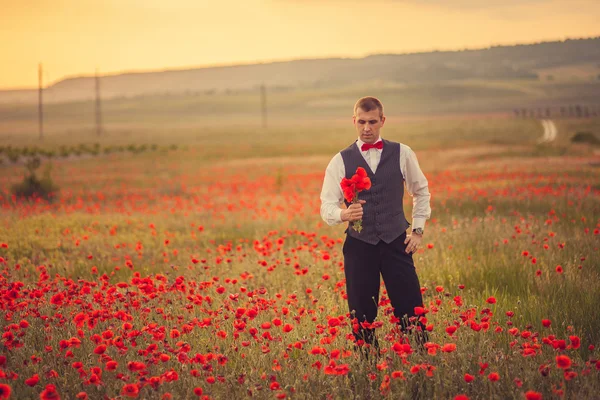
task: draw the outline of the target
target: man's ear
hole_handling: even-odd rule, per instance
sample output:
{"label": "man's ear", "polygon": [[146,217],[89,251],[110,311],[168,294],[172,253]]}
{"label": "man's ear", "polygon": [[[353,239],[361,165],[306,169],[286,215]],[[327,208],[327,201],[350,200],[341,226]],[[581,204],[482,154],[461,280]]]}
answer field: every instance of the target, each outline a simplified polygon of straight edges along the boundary
{"label": "man's ear", "polygon": [[383,126],[385,122],[386,118],[386,117],[382,115],[381,120],[381,125]]}
{"label": "man's ear", "polygon": [[352,118],[353,122],[353,125],[356,125],[356,117],[354,114]]}

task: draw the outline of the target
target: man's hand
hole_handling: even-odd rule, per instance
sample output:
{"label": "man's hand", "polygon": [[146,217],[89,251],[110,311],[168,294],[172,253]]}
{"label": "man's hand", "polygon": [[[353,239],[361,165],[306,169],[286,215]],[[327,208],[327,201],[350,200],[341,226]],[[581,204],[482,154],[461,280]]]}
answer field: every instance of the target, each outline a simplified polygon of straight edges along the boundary
{"label": "man's hand", "polygon": [[359,202],[351,204],[347,209],[342,209],[341,217],[342,221],[348,221],[353,222],[362,219],[363,215],[363,210],[362,205],[367,202],[364,200],[359,200]]}
{"label": "man's hand", "polygon": [[419,248],[422,240],[423,235],[419,235],[419,234],[413,232],[411,235],[407,236],[404,243],[407,244],[406,249],[406,253],[409,254],[415,253]]}

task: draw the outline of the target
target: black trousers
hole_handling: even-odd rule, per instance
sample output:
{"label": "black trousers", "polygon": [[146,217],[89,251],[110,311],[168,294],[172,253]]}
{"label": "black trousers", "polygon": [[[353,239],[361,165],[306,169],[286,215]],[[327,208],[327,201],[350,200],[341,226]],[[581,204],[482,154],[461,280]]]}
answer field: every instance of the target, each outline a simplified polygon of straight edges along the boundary
{"label": "black trousers", "polygon": [[382,276],[395,316],[400,319],[399,326],[403,332],[410,333],[415,330],[419,332],[419,344],[427,340],[426,327],[415,318],[414,307],[423,305],[422,295],[412,256],[406,253],[406,233],[402,233],[396,240],[388,244],[380,240],[376,245],[369,244],[351,236],[347,235],[343,247],[346,287],[349,309],[352,317],[357,317],[359,324],[359,332],[353,332],[356,339],[372,344],[374,343],[374,330],[363,327],[361,323],[366,322],[372,323],[376,318],[378,310],[380,282],[380,275]]}

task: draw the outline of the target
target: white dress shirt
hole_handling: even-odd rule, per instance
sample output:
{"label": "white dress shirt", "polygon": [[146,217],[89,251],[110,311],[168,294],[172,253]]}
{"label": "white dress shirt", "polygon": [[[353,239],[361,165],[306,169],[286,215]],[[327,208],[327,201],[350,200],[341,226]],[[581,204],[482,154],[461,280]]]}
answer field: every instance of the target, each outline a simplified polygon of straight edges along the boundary
{"label": "white dress shirt", "polygon": [[[420,168],[415,154],[410,147],[400,143],[400,168],[404,179],[404,183],[408,193],[413,197],[412,224],[412,229],[424,228],[426,220],[430,218],[431,211],[430,206],[430,194],[428,188],[428,182]],[[342,179],[346,176],[344,163],[341,153],[337,153],[332,159],[327,167],[320,197],[321,201],[320,213],[323,220],[330,226],[342,223],[341,217],[343,198],[343,194],[340,183]],[[375,174],[381,158],[382,149],[372,148],[363,152],[361,148],[364,142],[358,139],[356,145],[370,168]]]}

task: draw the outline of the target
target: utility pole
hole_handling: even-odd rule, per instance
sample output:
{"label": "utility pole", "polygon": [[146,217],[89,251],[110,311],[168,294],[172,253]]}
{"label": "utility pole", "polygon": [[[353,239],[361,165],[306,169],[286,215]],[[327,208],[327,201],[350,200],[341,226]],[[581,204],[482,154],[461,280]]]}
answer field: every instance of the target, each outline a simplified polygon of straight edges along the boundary
{"label": "utility pole", "polygon": [[266,92],[266,88],[264,84],[262,84],[261,87],[261,96],[262,116],[262,126],[265,130],[267,127],[267,105]]}
{"label": "utility pole", "polygon": [[95,80],[96,107],[95,113],[96,131],[97,136],[100,136],[102,133],[102,126],[101,109],[100,86],[100,79],[98,73],[98,69],[96,69]]}
{"label": "utility pole", "polygon": [[39,81],[39,95],[38,108],[39,130],[39,139],[43,141],[43,97],[42,93],[43,89],[42,86],[43,72],[42,65],[43,64],[39,63],[39,69],[38,73]]}

